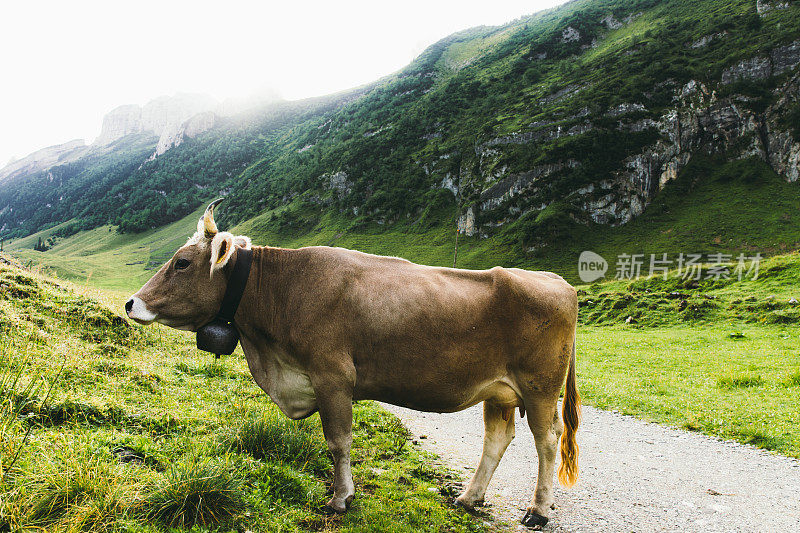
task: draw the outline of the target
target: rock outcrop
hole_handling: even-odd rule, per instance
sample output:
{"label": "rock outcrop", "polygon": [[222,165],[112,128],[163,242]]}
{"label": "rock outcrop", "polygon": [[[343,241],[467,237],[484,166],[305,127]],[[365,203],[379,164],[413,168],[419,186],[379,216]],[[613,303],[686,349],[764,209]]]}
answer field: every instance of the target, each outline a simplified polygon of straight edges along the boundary
{"label": "rock outcrop", "polygon": [[178,126],[177,128],[171,124],[167,126],[161,134],[155,153],[151,157],[151,159],[164,153],[171,148],[178,146],[187,138],[193,138],[213,128],[217,121],[217,117],[215,113],[211,111],[206,111],[195,115]]}
{"label": "rock outcrop", "polygon": [[32,153],[25,157],[11,162],[0,170],[0,182],[17,176],[31,174],[51,167],[56,164],[72,161],[83,155],[89,150],[83,139],[77,139],[65,143],[44,148]]}
{"label": "rock outcrop", "polygon": [[780,89],[786,94],[764,114],[755,113],[732,98],[718,99],[700,83],[699,99],[665,114],[656,124],[662,138],[641,153],[626,159],[624,168],[617,172],[615,179],[600,183],[598,187],[583,192],[582,206],[591,219],[599,223],[622,224],[639,215],[660,190],[677,177],[678,173],[689,161],[692,155],[701,150],[707,153],[738,153],[739,157],[757,156],[769,163],[776,172],[790,181],[797,180],[800,161],[800,145],[780,124],[780,118],[789,102],[800,100],[797,77]]}
{"label": "rock outcrop", "polygon": [[332,174],[324,174],[318,178],[322,181],[324,189],[331,190],[338,199],[341,199],[347,196],[351,193],[354,186],[353,182],[349,180],[347,173],[343,171],[340,171]]}
{"label": "rock outcrop", "polygon": [[468,236],[472,236],[476,234],[477,230],[475,220],[475,215],[473,207],[469,207],[459,218],[457,222],[457,228],[458,232],[462,233]]}
{"label": "rock outcrop", "polygon": [[106,146],[130,134],[149,133],[159,136],[159,141],[156,151],[151,158],[164,153],[168,149],[181,143],[185,137],[192,137],[213,127],[215,121],[213,113],[208,114],[220,104],[212,98],[204,95],[180,93],[172,97],[164,96],[155,99],[142,106],[133,104],[120,106],[111,111],[104,117],[101,133],[94,142],[94,146]]}
{"label": "rock outcrop", "polygon": [[[785,118],[790,110],[800,106],[800,73],[793,73],[774,89],[775,100],[764,112],[755,111],[749,97],[733,93],[723,98],[703,83],[693,80],[682,86],[673,83],[674,105],[659,117],[648,117],[648,108],[637,102],[622,104],[605,111],[604,117],[619,120],[617,130],[635,132],[653,128],[659,135],[656,141],[623,161],[621,166],[611,177],[561,195],[583,211],[587,218],[597,223],[615,225],[623,224],[638,216],[661,190],[674,179],[695,153],[722,153],[729,157],[760,157],[789,182],[800,180],[800,141],[787,128]],[[466,204],[458,225],[460,232],[485,235],[488,230],[531,210],[542,210],[555,200],[547,188],[554,177],[580,166],[579,162],[572,160],[540,165],[523,172],[511,172],[503,152],[512,145],[532,145],[550,142],[563,136],[580,135],[594,129],[591,115],[583,112],[551,123],[532,123],[527,130],[487,140],[475,146],[478,174],[472,176],[468,167],[462,167],[460,183],[442,180],[442,187],[459,187],[463,195],[473,199]],[[800,65],[800,40],[741,61],[724,70],[719,81],[720,87],[744,80],[762,80],[786,74]],[[560,99],[570,98],[576,91],[573,86],[554,94]],[[480,213],[490,213],[488,220]]]}
{"label": "rock outcrop", "polygon": [[773,49],[769,54],[746,59],[727,69],[722,74],[722,83],[727,84],[738,81],[751,80],[763,80],[775,75],[779,75],[791,69],[800,63],[800,39],[790,44]]}
{"label": "rock outcrop", "polygon": [[121,138],[131,134],[137,134],[143,132],[141,117],[141,107],[134,104],[118,106],[104,116],[100,135],[95,140],[93,144],[100,146],[108,145]]}
{"label": "rock outcrop", "polygon": [[757,13],[762,16],[774,10],[778,10],[785,9],[789,7],[789,0],[757,0],[756,5]]}

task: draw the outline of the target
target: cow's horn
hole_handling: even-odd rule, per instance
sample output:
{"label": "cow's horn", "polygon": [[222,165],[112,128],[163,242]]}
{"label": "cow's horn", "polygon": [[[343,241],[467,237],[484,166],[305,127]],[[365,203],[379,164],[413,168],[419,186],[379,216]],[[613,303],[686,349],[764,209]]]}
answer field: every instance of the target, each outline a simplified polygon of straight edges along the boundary
{"label": "cow's horn", "polygon": [[214,209],[217,205],[223,201],[223,197],[211,202],[205,211],[203,218],[204,222],[204,229],[205,237],[210,239],[214,237],[218,233],[218,229],[216,224],[214,220],[213,213]]}

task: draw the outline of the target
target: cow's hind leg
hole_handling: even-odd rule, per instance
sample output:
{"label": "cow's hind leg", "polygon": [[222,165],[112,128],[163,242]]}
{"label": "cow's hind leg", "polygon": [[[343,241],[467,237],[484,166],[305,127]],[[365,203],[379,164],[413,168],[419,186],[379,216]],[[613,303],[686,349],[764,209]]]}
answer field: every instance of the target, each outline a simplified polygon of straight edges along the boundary
{"label": "cow's hind leg", "polygon": [[557,412],[557,398],[539,399],[530,401],[526,398],[525,404],[530,428],[534,436],[538,459],[538,475],[534,497],[527,509],[526,513],[522,520],[523,525],[530,527],[544,526],[549,521],[549,512],[553,504],[553,481],[558,442],[563,431],[563,424]]}
{"label": "cow's hind leg", "polygon": [[478,467],[466,489],[456,500],[457,504],[470,509],[483,502],[488,484],[496,468],[506,449],[514,437],[515,432],[514,413],[513,407],[502,408],[485,400],[484,405],[484,416],[485,432],[482,456]]}

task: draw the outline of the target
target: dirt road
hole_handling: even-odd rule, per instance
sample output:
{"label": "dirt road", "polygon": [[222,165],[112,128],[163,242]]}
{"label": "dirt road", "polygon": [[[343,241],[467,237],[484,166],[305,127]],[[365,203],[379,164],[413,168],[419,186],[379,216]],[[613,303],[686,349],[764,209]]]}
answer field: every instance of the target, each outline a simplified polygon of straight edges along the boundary
{"label": "dirt road", "polygon": [[[800,532],[800,461],[762,451],[756,448],[644,422],[615,413],[584,407],[582,424],[578,433],[580,449],[580,477],[577,485],[569,491],[556,485],[556,507],[545,530],[562,532],[617,531],[633,532],[668,531],[729,532],[733,531]],[[441,456],[445,464],[463,474],[463,480],[467,482],[480,458],[483,430],[481,405],[455,414],[422,413],[392,406],[383,406],[400,418],[424,448]],[[537,461],[533,438],[525,421],[517,418],[516,437],[508,449],[489,486],[486,496],[489,512],[511,530],[515,530],[534,489]]]}

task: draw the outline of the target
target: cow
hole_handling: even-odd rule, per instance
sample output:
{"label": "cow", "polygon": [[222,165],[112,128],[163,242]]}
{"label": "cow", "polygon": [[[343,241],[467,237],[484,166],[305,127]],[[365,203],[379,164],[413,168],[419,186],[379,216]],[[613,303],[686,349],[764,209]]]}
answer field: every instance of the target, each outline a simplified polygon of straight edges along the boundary
{"label": "cow", "polygon": [[[578,448],[575,437],[580,415],[580,398],[577,390],[575,338],[578,308],[576,290],[557,274],[498,267],[480,271],[419,265],[396,257],[377,256],[341,248],[317,246],[294,249],[252,246],[250,238],[219,231],[212,215],[219,200],[209,205],[188,242],[125,304],[127,316],[141,324],[157,323],[193,332],[215,319],[239,254],[252,263],[233,322],[253,378],[287,417],[298,420],[318,412],[334,466],[333,494],[327,506],[337,513],[345,513],[355,493],[350,464],[352,401],[369,399],[427,412],[456,412],[482,402],[485,428],[483,451],[477,470],[455,504],[471,509],[482,503],[489,482],[515,432],[515,409],[528,418],[539,460],[535,493],[521,522],[529,528],[547,523],[553,501],[553,477],[559,438],[561,459],[557,477],[565,487],[576,483]],[[564,385],[561,417],[556,406]]]}

